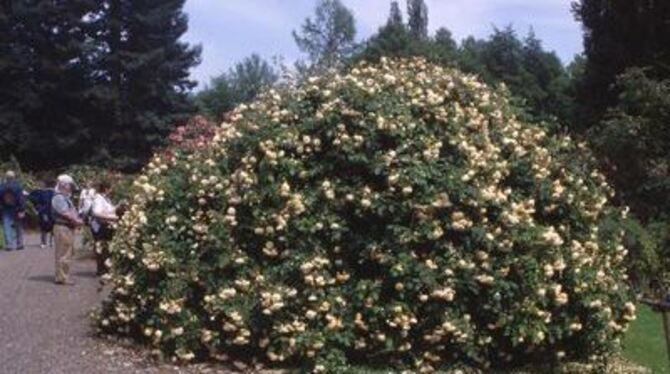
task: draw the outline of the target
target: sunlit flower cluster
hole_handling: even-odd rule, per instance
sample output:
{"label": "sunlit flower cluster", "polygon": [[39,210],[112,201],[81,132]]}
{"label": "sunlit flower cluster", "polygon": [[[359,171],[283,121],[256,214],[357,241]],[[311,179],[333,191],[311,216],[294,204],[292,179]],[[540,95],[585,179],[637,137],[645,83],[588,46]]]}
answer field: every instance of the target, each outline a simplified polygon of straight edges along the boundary
{"label": "sunlit flower cluster", "polygon": [[374,361],[424,373],[464,362],[485,367],[561,359],[598,359],[617,349],[623,331],[636,314],[625,283],[622,233],[603,227],[607,220],[622,214],[609,203],[612,192],[584,148],[567,137],[551,135],[543,126],[527,124],[516,117],[504,89],[492,90],[473,76],[415,60],[384,60],[377,65],[359,64],[347,73],[311,78],[296,88],[269,91],[253,104],[238,106],[204,148],[156,156],[135,183],[135,198],[112,245],[111,293],[101,311],[100,328],[105,332],[131,336],[178,360],[256,353],[270,362],[307,362],[314,371],[332,372],[356,360]]}

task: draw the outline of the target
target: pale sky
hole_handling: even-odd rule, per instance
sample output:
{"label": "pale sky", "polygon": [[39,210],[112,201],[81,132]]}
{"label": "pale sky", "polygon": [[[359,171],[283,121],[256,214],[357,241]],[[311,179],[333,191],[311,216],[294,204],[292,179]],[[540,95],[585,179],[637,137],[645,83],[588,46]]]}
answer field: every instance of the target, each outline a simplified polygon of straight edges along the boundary
{"label": "pale sky", "polygon": [[[203,63],[192,71],[192,77],[202,84],[208,83],[210,78],[228,70],[230,66],[254,52],[268,59],[274,56],[282,56],[288,64],[302,57],[293,40],[291,32],[299,27],[305,18],[312,15],[317,0],[187,0],[185,10],[190,18],[190,29],[185,38],[189,42],[203,44]],[[457,42],[471,34],[482,39],[490,34],[493,26],[503,27],[511,23],[522,37],[532,27],[547,49],[556,51],[564,63],[571,61],[574,55],[582,51],[582,39],[580,25],[575,21],[570,9],[571,0],[426,0],[429,10],[431,31],[444,26],[451,30]],[[379,27],[385,23],[388,16],[390,0],[342,0],[353,12],[357,21],[357,40],[361,41],[376,32]],[[404,0],[400,0],[401,8],[405,8]]]}

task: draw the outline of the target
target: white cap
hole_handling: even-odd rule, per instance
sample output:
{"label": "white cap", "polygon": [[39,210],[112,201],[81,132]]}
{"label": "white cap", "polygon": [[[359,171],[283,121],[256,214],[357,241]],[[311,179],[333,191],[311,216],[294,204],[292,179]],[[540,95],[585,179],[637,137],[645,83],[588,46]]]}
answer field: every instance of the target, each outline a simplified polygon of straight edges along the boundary
{"label": "white cap", "polygon": [[64,174],[59,176],[58,176],[57,180],[58,184],[70,184],[74,189],[78,189],[78,185],[77,185],[72,177],[68,175]]}
{"label": "white cap", "polygon": [[7,179],[12,179],[16,178],[16,175],[14,171],[8,170],[10,171],[7,171],[5,175]]}

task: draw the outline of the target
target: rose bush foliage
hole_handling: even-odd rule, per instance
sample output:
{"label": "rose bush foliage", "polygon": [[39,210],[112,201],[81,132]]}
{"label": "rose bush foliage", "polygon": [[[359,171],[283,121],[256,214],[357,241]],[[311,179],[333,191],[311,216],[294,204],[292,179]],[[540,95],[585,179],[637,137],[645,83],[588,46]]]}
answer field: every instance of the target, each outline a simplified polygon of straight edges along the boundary
{"label": "rose bush foliage", "polygon": [[349,73],[309,79],[303,86],[281,92],[269,91],[254,104],[238,108],[220,128],[209,146],[194,153],[154,159],[135,183],[137,193],[113,243],[110,282],[112,290],[101,312],[99,324],[103,332],[133,336],[167,355],[187,360],[238,354],[261,357],[278,364],[305,365],[305,370],[335,372],[357,362],[426,371],[462,365],[486,368],[559,360],[597,360],[615,351],[628,322],[634,318],[622,262],[626,254],[618,230],[598,230],[603,220],[624,214],[608,203],[612,193],[583,146],[564,136],[551,136],[540,126],[519,122],[505,92],[490,89],[472,76],[417,60],[384,60],[378,65],[356,65]]}

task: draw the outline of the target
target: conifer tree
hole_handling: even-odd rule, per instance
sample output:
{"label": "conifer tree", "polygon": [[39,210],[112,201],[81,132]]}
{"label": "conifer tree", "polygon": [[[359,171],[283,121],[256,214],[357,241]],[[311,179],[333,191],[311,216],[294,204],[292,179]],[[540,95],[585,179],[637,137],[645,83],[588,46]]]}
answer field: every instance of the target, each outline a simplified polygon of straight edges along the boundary
{"label": "conifer tree", "polygon": [[420,48],[420,44],[413,40],[406,25],[404,24],[398,1],[392,1],[389,16],[386,24],[379,29],[377,33],[366,42],[365,47],[356,58],[375,61],[382,57],[404,57],[416,55]]}
{"label": "conifer tree", "polygon": [[435,55],[435,60],[445,64],[455,64],[458,57],[458,44],[453,38],[451,31],[444,27],[442,27],[436,31],[433,41],[433,47],[432,49]]}
{"label": "conifer tree", "polygon": [[388,21],[387,20],[387,25],[399,26],[403,24],[403,19],[399,4],[397,0],[395,0],[391,2],[391,8]]}
{"label": "conifer tree", "polygon": [[613,85],[616,81],[616,77],[632,67],[651,67],[648,73],[651,78],[665,79],[670,77],[670,1],[630,0],[625,1],[611,0],[578,0],[573,5],[573,10],[577,18],[583,25],[586,63],[584,79],[578,100],[586,111],[587,122],[592,123],[603,115],[607,107],[616,103],[617,97]]}
{"label": "conifer tree", "polygon": [[100,155],[115,161],[117,167],[135,169],[152,153],[152,148],[162,144],[176,122],[186,117],[195,110],[187,94],[196,85],[189,77],[189,70],[200,62],[200,47],[193,47],[179,40],[188,29],[188,18],[183,12],[184,0],[108,0],[106,19],[105,42],[108,52],[102,60],[102,70],[106,78],[105,93],[102,97],[102,104],[109,104],[106,116],[111,122],[107,130],[110,136],[106,142],[106,154]]}
{"label": "conifer tree", "polygon": [[39,0],[29,2],[3,1],[3,22],[8,32],[9,44],[3,43],[3,57],[9,64],[2,64],[4,81],[0,84],[0,90],[4,104],[0,109],[0,116],[10,129],[9,149],[30,167],[49,167],[56,164],[74,162],[90,150],[89,144],[93,135],[88,125],[96,116],[90,109],[89,93],[92,75],[88,65],[89,41],[92,35],[90,15],[95,13],[99,5],[95,0],[75,0],[64,2]]}
{"label": "conifer tree", "polygon": [[190,47],[179,40],[187,28],[187,20],[182,11],[184,0],[75,0],[61,1],[45,0],[23,1],[0,0],[0,124],[3,130],[0,135],[0,158],[13,154],[30,168],[50,168],[79,162],[99,162],[136,170],[152,152],[152,147],[161,143],[177,118],[192,110],[187,94],[193,83],[188,78],[190,68],[199,60],[199,49]]}
{"label": "conifer tree", "polygon": [[426,40],[428,37],[428,25],[429,21],[428,16],[428,8],[424,0],[407,0],[408,26],[411,36],[416,40]]}
{"label": "conifer tree", "polygon": [[28,75],[27,64],[28,60],[25,55],[25,48],[18,42],[21,28],[19,20],[16,16],[14,2],[9,0],[1,0],[0,5],[0,130],[0,159],[7,159],[14,153],[20,151],[18,139],[22,139],[25,126],[22,108],[26,103],[23,94],[27,94],[25,82]]}

